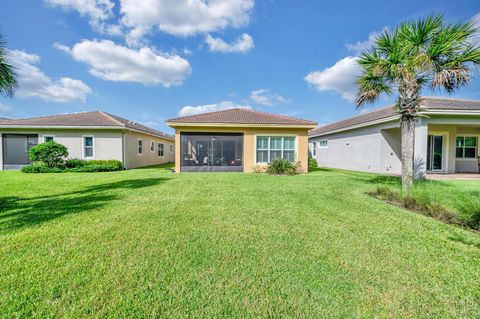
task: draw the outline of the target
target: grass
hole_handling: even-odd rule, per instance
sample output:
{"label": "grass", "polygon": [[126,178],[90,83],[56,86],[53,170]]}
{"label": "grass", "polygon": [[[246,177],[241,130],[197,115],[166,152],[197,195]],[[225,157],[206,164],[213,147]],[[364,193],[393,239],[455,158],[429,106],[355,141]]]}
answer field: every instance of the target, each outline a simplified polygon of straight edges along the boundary
{"label": "grass", "polygon": [[[380,186],[399,187],[397,179],[375,175],[320,169],[308,174],[294,176],[230,173],[172,174],[161,167],[106,173],[23,174],[19,172],[0,172],[0,317],[111,317],[205,317],[338,317],[347,318],[370,317],[455,317],[472,318],[480,316],[480,239],[478,234],[385,203],[366,194]],[[456,209],[463,193],[473,195],[480,189],[480,181],[441,181],[421,184],[417,187],[430,196],[438,196],[443,205]]]}

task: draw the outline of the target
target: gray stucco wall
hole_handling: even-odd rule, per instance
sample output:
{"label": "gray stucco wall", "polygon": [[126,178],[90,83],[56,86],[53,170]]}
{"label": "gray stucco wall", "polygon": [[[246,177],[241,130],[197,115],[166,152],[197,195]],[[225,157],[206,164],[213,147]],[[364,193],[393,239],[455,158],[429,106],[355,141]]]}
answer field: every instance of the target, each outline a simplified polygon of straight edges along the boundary
{"label": "gray stucco wall", "polygon": [[[2,134],[38,134],[39,143],[44,142],[44,136],[54,136],[55,141],[66,146],[69,152],[69,158],[74,158],[85,159],[83,140],[84,136],[94,136],[94,156],[88,159],[108,160],[112,159],[122,161],[126,169],[161,164],[169,162],[174,162],[174,142],[166,139],[159,138],[145,134],[129,131],[122,132],[122,130],[98,130],[76,129],[0,129],[0,170],[3,170],[3,157]],[[157,152],[157,142],[165,143],[164,157],[158,157]],[[139,137],[144,141],[144,155],[139,157],[137,145]],[[150,143],[152,140],[155,144],[154,152],[150,152]],[[169,149],[172,144],[172,151]],[[125,138],[122,137],[123,133]]]}
{"label": "gray stucco wall", "polygon": [[400,153],[401,153],[400,142],[400,130],[397,123],[391,122],[337,133],[319,137],[310,138],[308,143],[317,142],[321,140],[328,140],[328,146],[324,148],[317,146],[316,159],[319,166],[378,173],[391,174],[400,174],[401,170]]}

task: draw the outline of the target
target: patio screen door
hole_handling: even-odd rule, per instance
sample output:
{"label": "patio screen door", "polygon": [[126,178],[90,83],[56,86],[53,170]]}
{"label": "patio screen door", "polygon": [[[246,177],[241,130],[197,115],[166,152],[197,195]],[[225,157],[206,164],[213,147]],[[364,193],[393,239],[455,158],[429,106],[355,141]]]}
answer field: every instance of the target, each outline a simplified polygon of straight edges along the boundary
{"label": "patio screen door", "polygon": [[428,135],[427,154],[427,170],[432,171],[440,171],[444,168],[442,166],[443,158],[443,143],[444,137],[441,135]]}

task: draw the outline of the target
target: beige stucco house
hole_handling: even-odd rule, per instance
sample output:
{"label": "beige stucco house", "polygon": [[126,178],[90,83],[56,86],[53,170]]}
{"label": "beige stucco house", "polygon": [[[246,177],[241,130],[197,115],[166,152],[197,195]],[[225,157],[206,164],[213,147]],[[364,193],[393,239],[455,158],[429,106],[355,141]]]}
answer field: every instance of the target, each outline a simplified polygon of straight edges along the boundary
{"label": "beige stucco house", "polygon": [[258,168],[264,167],[275,158],[285,158],[293,162],[299,162],[301,171],[307,172],[308,166],[308,130],[316,127],[316,122],[280,115],[239,108],[228,110],[201,114],[167,120],[167,124],[175,129],[175,156],[176,172],[253,172]]}
{"label": "beige stucco house", "polygon": [[[393,105],[341,121],[319,127],[309,132],[310,155],[315,158],[320,166],[378,173],[401,174],[401,135],[399,125],[399,115],[394,112]],[[417,121],[415,131],[414,160],[416,178],[423,178],[430,173],[479,173],[480,107],[480,100],[471,100],[425,97],[422,101],[422,117]]]}
{"label": "beige stucco house", "polygon": [[175,152],[174,137],[132,121],[127,120],[105,112],[98,111],[40,117],[35,118],[11,120],[7,119],[0,120],[0,170],[18,169],[29,163],[28,150],[39,143],[52,140],[64,145],[68,148],[70,158],[107,160],[112,159],[122,161],[126,169],[173,162]]}

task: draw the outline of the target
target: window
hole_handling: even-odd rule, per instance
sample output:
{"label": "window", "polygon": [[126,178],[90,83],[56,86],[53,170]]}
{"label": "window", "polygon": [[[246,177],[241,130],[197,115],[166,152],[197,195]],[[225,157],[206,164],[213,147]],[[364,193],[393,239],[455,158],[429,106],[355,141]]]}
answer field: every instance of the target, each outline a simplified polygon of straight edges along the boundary
{"label": "window", "polygon": [[315,142],[314,141],[311,145],[312,156],[315,157],[316,157],[316,151],[317,143]]}
{"label": "window", "polygon": [[55,139],[56,138],[52,135],[45,135],[43,137],[44,139],[44,143],[51,142],[49,141],[54,141]]}
{"label": "window", "polygon": [[154,146],[155,144],[152,140],[151,143],[150,148],[151,152],[154,152]]}
{"label": "window", "polygon": [[473,136],[457,136],[456,141],[456,157],[459,158],[476,158],[477,156],[477,137]]}
{"label": "window", "polygon": [[169,145],[170,151],[170,153],[173,153],[173,145],[171,144]]}
{"label": "window", "polygon": [[164,157],[164,144],[162,143],[158,143],[157,146],[157,151],[158,157]]}
{"label": "window", "polygon": [[93,136],[84,136],[84,158],[93,158],[94,156],[94,140]]}
{"label": "window", "polygon": [[328,140],[320,140],[319,143],[319,148],[327,148],[328,146]]}
{"label": "window", "polygon": [[143,140],[139,139],[138,142],[138,155],[142,155],[143,153]]}
{"label": "window", "polygon": [[295,161],[295,137],[269,136],[257,136],[257,163],[269,163],[275,159],[280,158],[286,159],[292,162]]}

